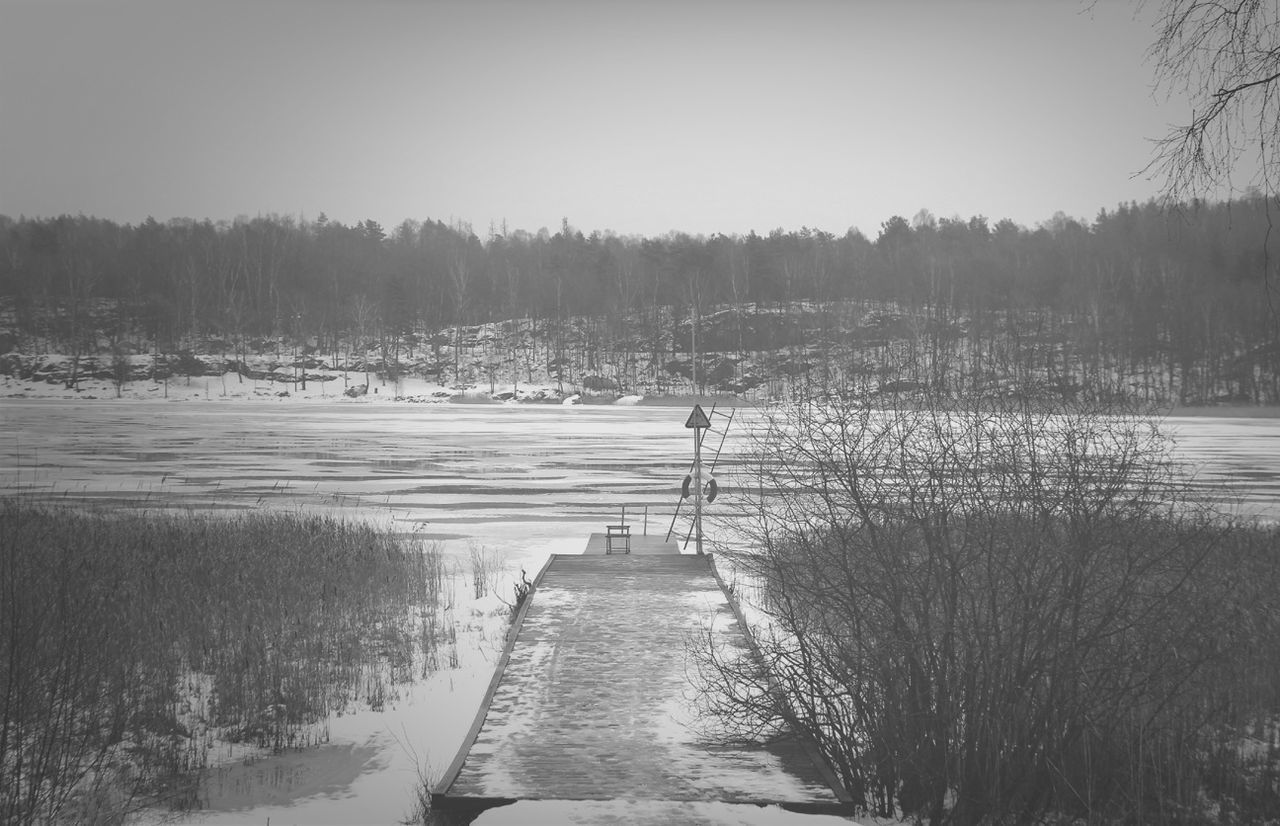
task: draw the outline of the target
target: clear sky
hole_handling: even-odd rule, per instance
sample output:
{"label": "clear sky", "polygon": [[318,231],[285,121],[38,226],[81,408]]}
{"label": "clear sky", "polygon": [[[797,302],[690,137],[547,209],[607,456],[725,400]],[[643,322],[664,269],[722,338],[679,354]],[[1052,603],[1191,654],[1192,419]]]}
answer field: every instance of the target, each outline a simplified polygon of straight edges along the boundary
{"label": "clear sky", "polygon": [[125,222],[178,217],[225,219],[271,213],[354,222],[371,217],[389,230],[405,218],[469,221],[480,236],[505,221],[510,229],[557,229],[565,216],[575,228],[652,236],[672,230],[703,234],[814,227],[840,234],[855,225],[872,238],[893,214],[1005,218],[1032,227],[1059,211],[1091,221],[1100,209],[1154,196],[1160,183],[1138,174],[1151,159],[1151,140],[1187,117],[1187,106],[1152,93],[1153,71],[1144,54],[1155,36],[1152,10],[1124,0],[737,0],[515,0],[0,0],[0,215],[84,214]]}

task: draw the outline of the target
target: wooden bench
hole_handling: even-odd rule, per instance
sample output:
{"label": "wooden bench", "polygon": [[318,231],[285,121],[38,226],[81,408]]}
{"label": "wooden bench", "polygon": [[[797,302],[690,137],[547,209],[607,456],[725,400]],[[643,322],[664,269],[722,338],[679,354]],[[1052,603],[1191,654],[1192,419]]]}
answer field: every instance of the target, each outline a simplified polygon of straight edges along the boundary
{"label": "wooden bench", "polygon": [[606,525],[606,554],[623,553],[630,554],[630,530],[628,524]]}

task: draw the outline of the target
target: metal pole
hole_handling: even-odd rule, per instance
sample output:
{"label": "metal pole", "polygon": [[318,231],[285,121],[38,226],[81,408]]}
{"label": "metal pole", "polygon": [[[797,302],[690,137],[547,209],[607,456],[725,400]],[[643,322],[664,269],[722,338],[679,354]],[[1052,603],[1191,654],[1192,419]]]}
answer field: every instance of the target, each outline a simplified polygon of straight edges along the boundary
{"label": "metal pole", "polygon": [[695,446],[694,455],[694,475],[695,519],[696,551],[698,555],[703,555],[702,510],[702,469],[700,455],[701,434],[704,428],[694,427]]}

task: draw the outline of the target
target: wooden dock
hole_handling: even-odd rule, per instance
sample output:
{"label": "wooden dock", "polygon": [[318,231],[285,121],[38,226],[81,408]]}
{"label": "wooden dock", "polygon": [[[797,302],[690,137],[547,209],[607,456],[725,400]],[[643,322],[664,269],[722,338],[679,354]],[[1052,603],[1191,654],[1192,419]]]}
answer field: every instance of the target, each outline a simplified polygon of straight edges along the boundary
{"label": "wooden dock", "polygon": [[[629,553],[635,555],[644,555],[663,554],[672,555],[679,554],[678,544],[674,541],[668,541],[664,537],[656,535],[632,535],[628,537]],[[592,533],[583,552],[584,555],[602,555],[606,554],[610,537],[605,533]],[[614,545],[620,544],[614,538]]]}
{"label": "wooden dock", "polygon": [[664,553],[554,555],[535,580],[531,594],[514,624],[496,673],[476,719],[454,762],[433,790],[433,807],[472,812],[520,800],[653,800],[777,804],[804,811],[848,812],[848,797],[814,749],[794,737],[764,744],[729,744],[716,738],[714,721],[700,717],[697,707],[698,676],[687,647],[708,636],[719,646],[745,653],[749,646],[741,622],[707,556],[680,555],[669,545]]}

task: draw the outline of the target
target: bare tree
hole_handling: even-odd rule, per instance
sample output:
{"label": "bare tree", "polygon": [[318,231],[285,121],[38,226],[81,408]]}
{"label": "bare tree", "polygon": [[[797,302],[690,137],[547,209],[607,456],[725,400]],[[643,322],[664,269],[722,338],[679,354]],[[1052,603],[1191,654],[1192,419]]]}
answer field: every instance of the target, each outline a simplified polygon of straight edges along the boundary
{"label": "bare tree", "polygon": [[471,270],[465,252],[457,251],[450,258],[448,272],[455,299],[454,336],[453,344],[454,378],[455,384],[461,384],[460,367],[460,353],[462,345],[462,324],[468,308],[468,288],[471,276]]}
{"label": "bare tree", "polygon": [[1191,102],[1191,118],[1157,142],[1157,153],[1149,169],[1165,175],[1167,195],[1176,202],[1213,191],[1225,184],[1238,191],[1232,179],[1246,160],[1256,167],[1244,185],[1262,188],[1268,195],[1274,195],[1280,179],[1280,94],[1280,7],[1270,0],[1172,0],[1161,5],[1157,26],[1158,36],[1148,55],[1155,62],[1157,85],[1170,94],[1185,94]]}
{"label": "bare tree", "polygon": [[[1169,93],[1185,93],[1192,104],[1191,121],[1178,126],[1157,142],[1156,155],[1148,169],[1165,175],[1165,196],[1174,202],[1217,192],[1225,185],[1229,193],[1260,189],[1267,205],[1280,194],[1280,6],[1271,0],[1171,0],[1163,5],[1157,26],[1158,36],[1148,55],[1155,60],[1157,84]],[[1272,225],[1268,207],[1267,234],[1263,241],[1262,281],[1270,318],[1272,347],[1280,335],[1280,317],[1273,293],[1269,244]],[[1238,187],[1234,177],[1245,167],[1247,177],[1244,187]]]}

